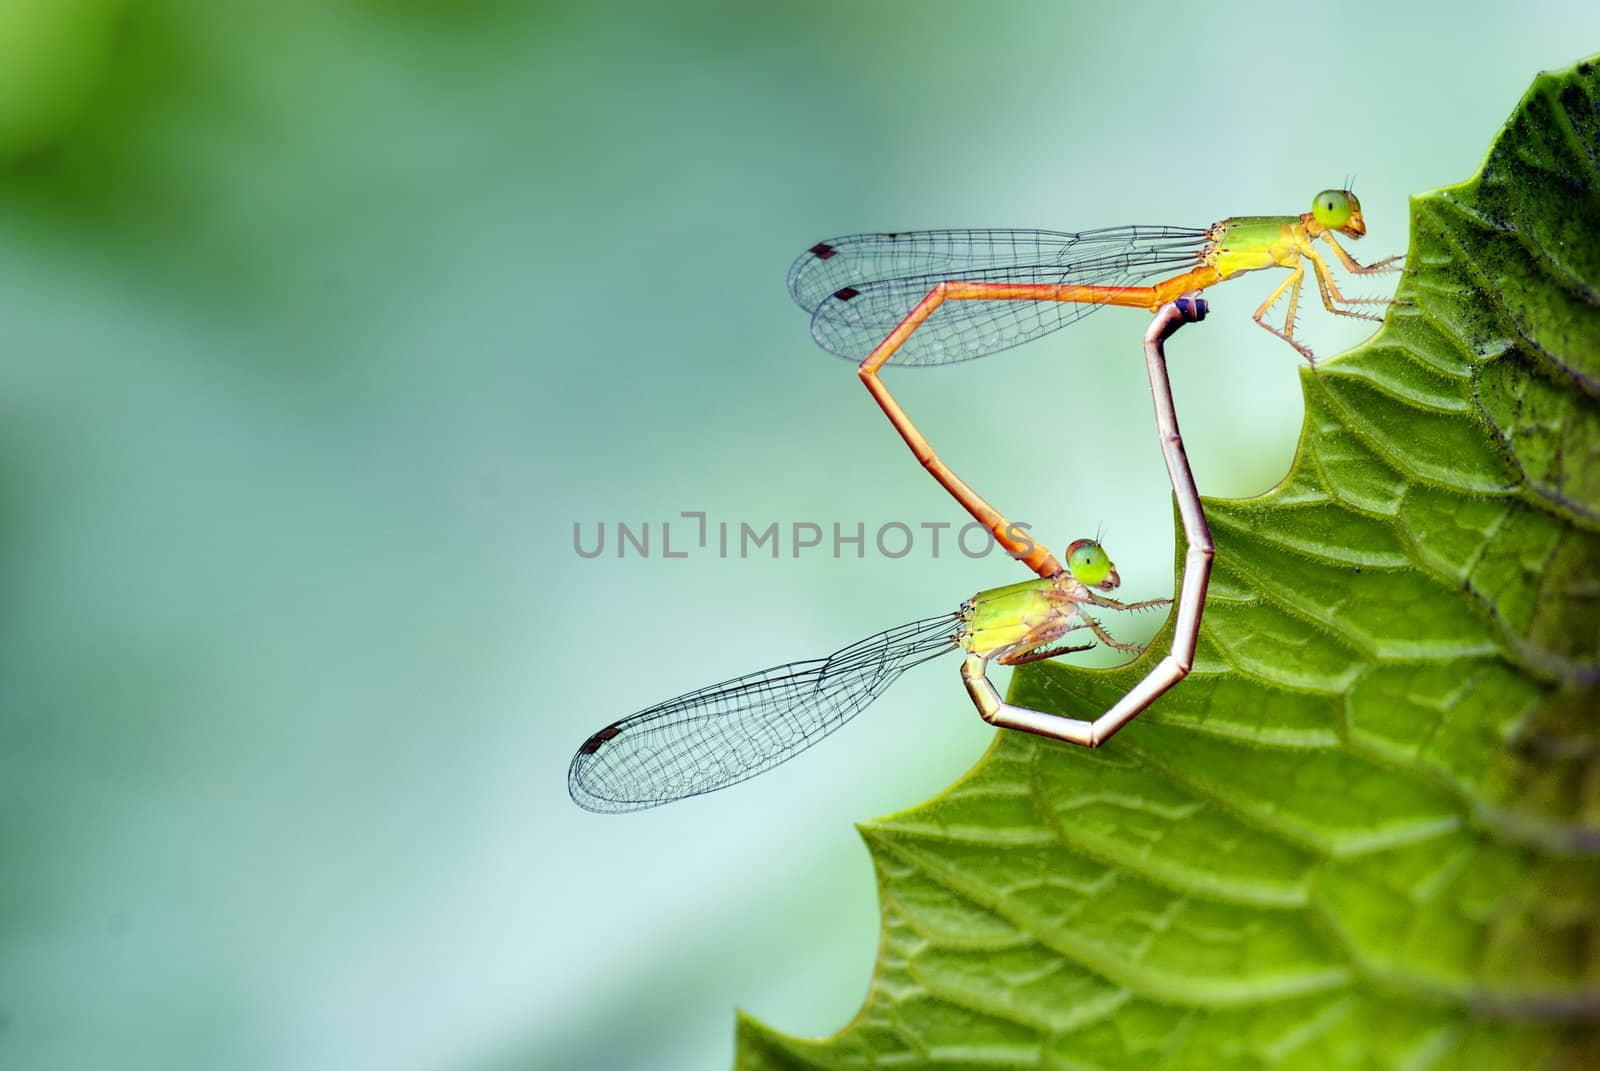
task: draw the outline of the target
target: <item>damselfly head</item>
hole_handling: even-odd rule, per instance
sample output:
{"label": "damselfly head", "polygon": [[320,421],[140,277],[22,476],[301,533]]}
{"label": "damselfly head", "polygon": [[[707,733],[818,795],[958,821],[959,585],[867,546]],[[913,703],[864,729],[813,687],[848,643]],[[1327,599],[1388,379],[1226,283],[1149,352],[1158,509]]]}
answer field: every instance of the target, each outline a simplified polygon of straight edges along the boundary
{"label": "damselfly head", "polygon": [[1109,592],[1116,589],[1121,582],[1114,565],[1101,545],[1095,540],[1079,539],[1068,546],[1066,556],[1068,569],[1075,579],[1086,586]]}
{"label": "damselfly head", "polygon": [[1351,190],[1329,190],[1321,191],[1315,198],[1311,215],[1324,229],[1337,231],[1352,238],[1360,238],[1366,231],[1359,201]]}

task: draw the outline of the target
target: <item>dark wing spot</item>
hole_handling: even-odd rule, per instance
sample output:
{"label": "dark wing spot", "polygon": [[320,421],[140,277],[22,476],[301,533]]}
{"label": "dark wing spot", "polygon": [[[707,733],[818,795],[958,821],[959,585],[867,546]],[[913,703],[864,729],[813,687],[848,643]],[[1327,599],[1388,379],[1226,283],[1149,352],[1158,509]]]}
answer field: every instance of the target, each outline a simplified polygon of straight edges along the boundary
{"label": "dark wing spot", "polygon": [[835,292],[832,297],[841,301],[848,301],[860,295],[860,291],[852,287],[847,286]]}
{"label": "dark wing spot", "polygon": [[581,746],[579,753],[583,755],[591,755],[598,751],[603,744],[621,734],[621,729],[614,725],[605,728],[596,733]]}
{"label": "dark wing spot", "polygon": [[821,242],[811,247],[808,251],[821,260],[826,260],[836,255],[837,251],[835,248],[825,242]]}

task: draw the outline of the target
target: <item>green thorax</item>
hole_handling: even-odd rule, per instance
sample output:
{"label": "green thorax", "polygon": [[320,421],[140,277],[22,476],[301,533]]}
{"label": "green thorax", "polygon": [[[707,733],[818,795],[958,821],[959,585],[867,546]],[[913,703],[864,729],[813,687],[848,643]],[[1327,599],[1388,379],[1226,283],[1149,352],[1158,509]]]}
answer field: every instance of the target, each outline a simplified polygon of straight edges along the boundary
{"label": "green thorax", "polygon": [[1248,216],[1225,220],[1213,226],[1208,235],[1210,242],[1202,253],[1202,260],[1216,269],[1224,280],[1243,272],[1284,264],[1295,256],[1295,240],[1291,230],[1301,222],[1299,216]]}
{"label": "green thorax", "polygon": [[1063,587],[1061,579],[1035,579],[981,592],[969,599],[962,607],[959,643],[965,650],[980,654],[989,654],[1018,642],[1033,629],[1050,622],[1075,627],[1081,623],[1077,607]]}

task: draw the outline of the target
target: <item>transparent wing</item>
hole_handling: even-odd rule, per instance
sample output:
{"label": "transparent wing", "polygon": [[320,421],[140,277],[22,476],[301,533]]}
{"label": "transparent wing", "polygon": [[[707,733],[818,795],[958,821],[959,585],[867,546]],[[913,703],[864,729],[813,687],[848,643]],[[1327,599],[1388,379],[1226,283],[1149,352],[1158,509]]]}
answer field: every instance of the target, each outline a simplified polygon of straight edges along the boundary
{"label": "transparent wing", "polygon": [[[818,243],[800,256],[789,271],[788,286],[794,301],[812,315],[812,336],[826,350],[850,361],[862,361],[940,281],[969,281],[1056,285],[1134,286],[1193,268],[1208,237],[1205,229],[1153,226],[1125,226],[1078,233],[1025,230],[956,230],[854,235]],[[1099,304],[1052,301],[997,301],[957,300],[944,302],[890,358],[894,365],[931,365],[960,361],[1003,350],[1046,334],[1093,312]]]}
{"label": "transparent wing", "polygon": [[905,625],[862,640],[828,657],[791,663],[697,690],[630,716],[594,734],[580,747],[569,768],[569,791],[574,801],[589,811],[612,813],[638,810],[723,788],[770,770],[814,744],[862,710],[906,670],[956,647],[958,614],[949,614]]}

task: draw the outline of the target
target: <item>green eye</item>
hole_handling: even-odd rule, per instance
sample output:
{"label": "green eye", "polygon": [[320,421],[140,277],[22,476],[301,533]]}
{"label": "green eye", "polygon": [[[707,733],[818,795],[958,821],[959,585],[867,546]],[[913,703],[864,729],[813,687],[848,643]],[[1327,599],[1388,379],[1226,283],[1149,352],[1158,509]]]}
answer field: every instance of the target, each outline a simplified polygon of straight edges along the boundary
{"label": "green eye", "polygon": [[1344,226],[1350,220],[1353,210],[1353,197],[1345,190],[1324,190],[1316,196],[1313,206],[1313,215],[1317,222],[1330,229],[1336,229]]}
{"label": "green eye", "polygon": [[1100,544],[1092,540],[1077,540],[1068,548],[1067,557],[1068,567],[1075,579],[1087,586],[1094,587],[1105,581],[1113,568],[1109,557]]}

